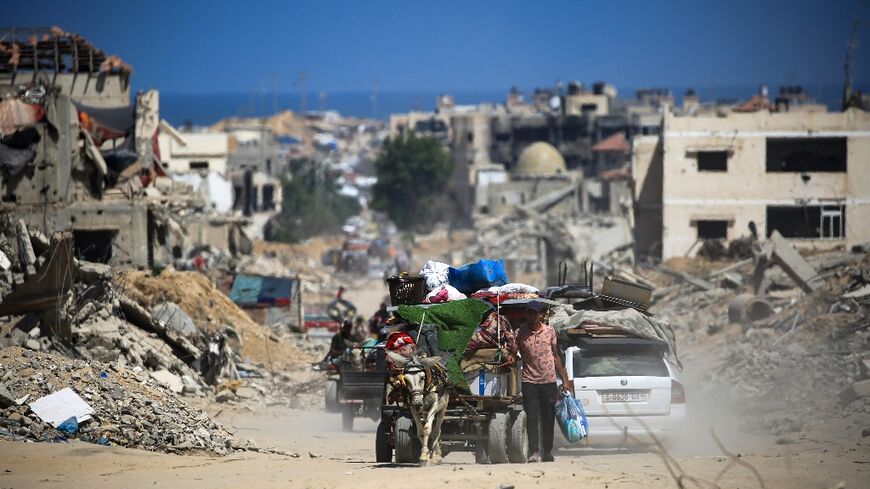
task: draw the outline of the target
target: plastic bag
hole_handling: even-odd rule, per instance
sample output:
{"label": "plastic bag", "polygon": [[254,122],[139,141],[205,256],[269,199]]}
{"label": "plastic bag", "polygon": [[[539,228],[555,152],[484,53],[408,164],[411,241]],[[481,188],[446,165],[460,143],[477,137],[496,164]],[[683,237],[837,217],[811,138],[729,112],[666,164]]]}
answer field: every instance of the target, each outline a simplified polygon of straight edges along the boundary
{"label": "plastic bag", "polygon": [[499,286],[509,283],[504,268],[503,260],[479,260],[478,262],[464,265],[457,269],[451,267],[448,271],[449,283],[458,290],[463,293],[468,294],[486,288],[493,286]]}
{"label": "plastic bag", "polygon": [[580,441],[588,435],[588,422],[581,403],[577,402],[571,394],[564,394],[555,406],[555,415],[561,431],[566,440],[570,443],[575,443]]}
{"label": "plastic bag", "polygon": [[435,290],[448,283],[448,275],[449,265],[436,261],[430,260],[425,263],[420,272],[420,276],[424,277],[426,281],[426,286],[428,291]]}

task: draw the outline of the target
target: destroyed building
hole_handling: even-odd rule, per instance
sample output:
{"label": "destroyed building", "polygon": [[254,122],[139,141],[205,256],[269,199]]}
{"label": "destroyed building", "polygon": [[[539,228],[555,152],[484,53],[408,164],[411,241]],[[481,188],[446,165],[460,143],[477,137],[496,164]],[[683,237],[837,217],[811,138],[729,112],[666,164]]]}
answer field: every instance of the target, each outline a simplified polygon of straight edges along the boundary
{"label": "destroyed building", "polygon": [[156,133],[158,101],[156,92],[139,93],[131,105],[129,89],[130,68],[114,56],[109,56],[80,37],[56,29],[19,29],[8,30],[0,43],[0,72],[4,73],[0,86],[0,119],[2,123],[2,177],[0,189],[4,206],[26,220],[27,224],[48,234],[54,230],[73,230],[76,255],[95,261],[147,265],[153,257],[149,245],[156,227],[146,204],[139,197],[141,186],[161,173],[154,164],[153,139]]}
{"label": "destroyed building", "polygon": [[754,233],[765,239],[776,231],[802,247],[829,248],[855,245],[870,240],[870,228],[862,224],[870,221],[870,170],[865,163],[870,150],[870,114],[857,109],[841,112],[797,111],[777,112],[773,109],[723,115],[685,116],[665,113],[662,135],[635,138],[633,142],[632,173],[634,181],[637,250],[641,254],[665,258],[692,254],[697,251],[699,242],[710,239],[731,240]]}

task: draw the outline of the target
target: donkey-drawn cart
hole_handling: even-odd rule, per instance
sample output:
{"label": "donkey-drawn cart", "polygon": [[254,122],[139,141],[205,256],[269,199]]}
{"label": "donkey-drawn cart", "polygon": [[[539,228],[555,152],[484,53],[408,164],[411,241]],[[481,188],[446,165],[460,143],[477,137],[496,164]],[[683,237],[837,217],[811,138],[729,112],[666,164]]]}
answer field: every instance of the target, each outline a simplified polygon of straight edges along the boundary
{"label": "donkey-drawn cart", "polygon": [[[526,416],[519,396],[493,396],[455,395],[450,398],[441,428],[440,443],[442,456],[452,452],[474,452],[476,463],[525,463],[529,454],[528,438],[526,432]],[[376,437],[376,457],[378,462],[391,462],[395,453],[395,463],[417,463],[421,457],[422,448],[410,408],[404,403],[382,406],[381,418]]]}

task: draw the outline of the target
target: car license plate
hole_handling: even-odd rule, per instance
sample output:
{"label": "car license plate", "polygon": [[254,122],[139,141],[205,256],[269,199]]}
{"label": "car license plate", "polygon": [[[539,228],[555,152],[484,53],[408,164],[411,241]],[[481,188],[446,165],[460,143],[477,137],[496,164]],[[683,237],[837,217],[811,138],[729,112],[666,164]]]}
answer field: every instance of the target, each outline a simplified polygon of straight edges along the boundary
{"label": "car license plate", "polygon": [[608,392],[601,392],[602,402],[647,402],[649,398],[649,393],[645,391],[606,391]]}

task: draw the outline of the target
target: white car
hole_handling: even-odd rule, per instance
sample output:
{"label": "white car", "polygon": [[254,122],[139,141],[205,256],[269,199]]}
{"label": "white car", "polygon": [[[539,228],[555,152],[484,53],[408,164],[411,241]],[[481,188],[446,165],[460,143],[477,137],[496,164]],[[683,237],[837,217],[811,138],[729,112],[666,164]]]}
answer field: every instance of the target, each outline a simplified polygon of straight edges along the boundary
{"label": "white car", "polygon": [[593,337],[581,336],[574,338],[565,353],[565,364],[569,378],[573,379],[575,399],[582,403],[588,420],[589,428],[588,440],[591,445],[625,445],[654,443],[651,434],[664,444],[676,433],[687,416],[687,408],[685,392],[672,367],[665,359],[666,344],[662,341],[625,337]]}

